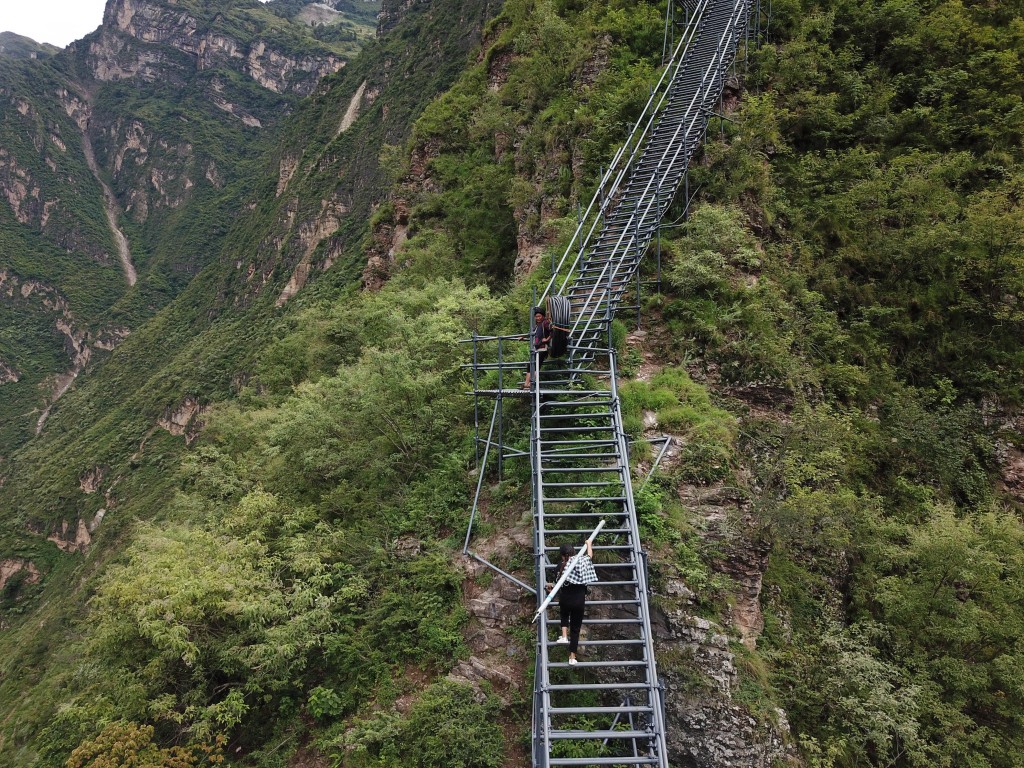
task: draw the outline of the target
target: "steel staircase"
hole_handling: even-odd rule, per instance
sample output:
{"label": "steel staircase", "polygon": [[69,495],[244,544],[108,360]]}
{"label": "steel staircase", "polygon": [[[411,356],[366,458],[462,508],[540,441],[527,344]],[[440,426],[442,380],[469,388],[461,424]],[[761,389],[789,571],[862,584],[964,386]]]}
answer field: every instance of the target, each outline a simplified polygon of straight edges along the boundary
{"label": "steel staircase", "polygon": [[[607,171],[541,297],[560,292],[573,302],[571,342],[567,358],[537,370],[530,391],[511,389],[505,384],[527,366],[521,359],[506,360],[506,353],[520,337],[474,337],[473,373],[479,425],[479,399],[488,395],[496,398],[487,439],[477,442],[486,446],[464,551],[537,594],[539,606],[554,575],[560,543],[580,544],[603,520],[604,527],[593,549],[599,583],[590,588],[577,665],[568,665],[567,651],[555,642],[559,634],[557,603],[540,611],[533,711],[533,766],[668,766],[665,717],[652,640],[645,555],[639,536],[626,433],[623,427],[617,382],[616,357],[609,339],[611,321],[683,179],[723,89],[725,75],[746,32],[751,0],[698,0],[689,11],[690,20],[640,120]],[[498,450],[499,473],[502,460],[529,456],[531,462],[536,590],[468,550],[487,461],[492,447]],[[532,418],[528,451],[506,445],[502,435],[504,398],[528,398]],[[480,344],[497,342],[497,356],[480,353]]]}
{"label": "steel staircase", "polygon": [[[555,642],[560,633],[556,610],[540,613],[535,688],[534,735],[534,765],[542,766],[641,765],[667,766],[664,715],[658,684],[647,601],[646,569],[639,537],[625,433],[621,420],[613,354],[607,354],[604,371],[593,364],[588,377],[607,378],[609,387],[549,388],[543,371],[532,396],[534,417],[531,439],[537,585],[553,582],[559,544],[566,541],[577,545],[603,520],[605,525],[594,547],[595,568],[601,581],[590,590],[576,666],[569,666],[567,651]],[[552,371],[549,375],[563,377],[568,371]]]}
{"label": "steel staircase", "polygon": [[574,366],[583,368],[605,344],[608,323],[636,274],[640,262],[678,190],[692,158],[703,139],[710,118],[724,88],[725,77],[740,41],[745,39],[751,0],[701,0],[666,72],[672,76],[656,101],[654,96],[637,127],[602,180],[594,202],[587,210],[593,221],[584,218],[544,291],[544,295],[557,291],[569,297],[573,306],[572,337],[575,341]]}

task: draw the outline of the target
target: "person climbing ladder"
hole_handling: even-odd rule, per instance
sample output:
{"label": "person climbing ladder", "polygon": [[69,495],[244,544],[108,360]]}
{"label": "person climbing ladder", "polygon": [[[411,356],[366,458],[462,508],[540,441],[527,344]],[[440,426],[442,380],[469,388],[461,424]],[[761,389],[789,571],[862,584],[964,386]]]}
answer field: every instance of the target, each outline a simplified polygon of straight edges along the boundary
{"label": "person climbing ladder", "polygon": [[529,366],[522,388],[526,390],[531,389],[531,377],[534,371],[534,364],[538,367],[544,362],[548,353],[548,345],[551,340],[552,327],[543,307],[535,307],[534,312],[534,328],[532,336],[532,348]]}
{"label": "person climbing ladder", "polygon": [[581,627],[584,617],[588,585],[598,581],[592,560],[593,552],[592,542],[589,538],[586,542],[586,554],[580,553],[574,557],[575,549],[571,544],[562,544],[559,551],[561,560],[556,576],[556,582],[567,572],[566,580],[559,593],[560,624],[561,634],[556,643],[569,645],[569,665],[575,665]]}

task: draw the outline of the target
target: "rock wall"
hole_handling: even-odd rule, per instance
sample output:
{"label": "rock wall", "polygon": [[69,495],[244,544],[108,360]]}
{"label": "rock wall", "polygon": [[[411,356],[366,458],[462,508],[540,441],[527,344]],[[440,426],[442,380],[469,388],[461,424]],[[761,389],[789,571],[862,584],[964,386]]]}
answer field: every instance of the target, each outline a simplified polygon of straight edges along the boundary
{"label": "rock wall", "polygon": [[664,682],[669,754],[672,764],[678,768],[772,768],[794,758],[787,744],[788,726],[784,712],[776,709],[770,718],[755,719],[746,707],[735,702],[734,697],[740,682],[735,656],[730,649],[730,637],[706,619],[696,616],[688,603],[690,594],[680,580],[670,582],[669,591],[675,598],[675,606],[657,613],[654,628],[660,673]]}
{"label": "rock wall", "polygon": [[87,59],[94,77],[101,81],[136,79],[147,82],[166,81],[183,84],[190,70],[206,70],[222,67],[237,69],[274,93],[292,93],[302,96],[311,95],[321,77],[339,71],[347,62],[326,49],[316,54],[294,55],[258,35],[251,41],[239,40],[201,21],[179,6],[157,0],[115,0],[107,5],[100,34],[89,42]]}
{"label": "rock wall", "polygon": [[64,340],[65,351],[70,359],[70,368],[64,372],[53,375],[44,386],[46,407],[37,423],[37,433],[41,431],[52,406],[70,387],[79,374],[86,368],[96,350],[113,350],[130,333],[127,328],[114,326],[96,331],[85,330],[80,327],[65,297],[53,287],[36,280],[26,280],[8,270],[0,270],[0,301],[13,306],[32,304],[46,313],[54,315],[54,328]]}

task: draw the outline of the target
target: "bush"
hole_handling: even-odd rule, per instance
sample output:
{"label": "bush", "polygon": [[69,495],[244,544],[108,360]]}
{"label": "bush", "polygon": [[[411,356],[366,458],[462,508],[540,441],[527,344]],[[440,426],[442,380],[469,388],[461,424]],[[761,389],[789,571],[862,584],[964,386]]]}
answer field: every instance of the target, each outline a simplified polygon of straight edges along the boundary
{"label": "bush", "polygon": [[330,753],[336,766],[345,765],[354,768],[499,768],[503,762],[503,733],[497,718],[500,708],[500,700],[491,696],[478,697],[470,686],[444,680],[429,687],[414,703],[407,716],[403,717],[394,712],[383,712],[356,725],[341,736],[323,740],[321,748]]}

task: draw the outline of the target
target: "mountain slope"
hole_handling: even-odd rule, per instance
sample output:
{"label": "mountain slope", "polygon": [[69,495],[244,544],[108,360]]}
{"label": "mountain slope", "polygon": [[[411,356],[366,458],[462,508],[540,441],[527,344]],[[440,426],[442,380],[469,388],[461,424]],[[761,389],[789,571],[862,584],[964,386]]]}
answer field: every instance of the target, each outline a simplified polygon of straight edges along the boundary
{"label": "mountain slope", "polygon": [[[181,287],[141,308],[129,301],[110,312],[140,318],[132,333],[53,409],[44,429],[0,464],[0,759],[14,765],[85,765],[130,743],[149,763],[440,767],[528,765],[530,602],[517,588],[459,558],[474,472],[471,404],[459,340],[473,333],[522,332],[533,285],[644,99],[662,50],[662,10],[648,3],[468,2],[386,4],[380,26],[385,31],[341,72],[328,76],[284,121],[266,152],[251,144],[235,184],[216,194],[214,181],[198,182],[200,149],[177,153],[207,205],[184,187],[171,148],[182,147],[186,130],[171,124],[209,120],[110,87],[173,138],[155,168],[159,188],[134,170],[109,171],[127,143],[112,102],[96,152],[120,202],[146,199],[148,215],[120,217],[131,242],[132,230],[161,232],[164,261],[140,251],[140,283],[175,273]],[[625,377],[621,397],[640,475],[657,456],[644,441],[671,438],[659,470],[637,495],[649,551],[674,765],[1016,766],[1021,753],[1020,4],[775,3],[771,37],[731,82],[703,157],[692,170],[693,201],[678,201],[639,299],[641,328],[614,327]],[[476,547],[510,572],[529,578],[528,469],[510,459],[501,480],[486,478]],[[168,92],[212,82],[189,69],[192,53],[150,41],[121,40],[128,52],[113,65],[168,74]],[[508,404],[505,441],[526,446],[525,413]],[[219,76],[247,89],[247,57],[230,58]],[[98,60],[82,49],[53,78],[89,70]],[[224,29],[256,23],[246,2]],[[249,136],[240,116],[229,115],[228,137]],[[181,5],[192,18],[227,3]],[[205,251],[174,273],[183,250]]]}
{"label": "mountain slope", "polygon": [[[81,373],[145,319],[175,296],[212,258],[227,228],[212,212],[242,206],[271,144],[274,127],[325,74],[336,72],[355,53],[366,34],[365,20],[355,24],[352,40],[321,42],[312,27],[285,19],[257,2],[185,5],[138,2],[110,2],[100,29],[47,62],[5,62],[0,145],[4,149],[0,187],[8,203],[0,214],[2,233],[10,242],[2,262],[11,286],[39,285],[38,293],[60,297],[47,302],[6,302],[13,323],[36,327],[30,349],[11,341],[0,354],[11,379],[3,410],[4,448],[9,450],[40,427],[40,414],[64,393],[66,382]],[[59,361],[59,348],[66,348],[68,361]]]}
{"label": "mountain slope", "polygon": [[[18,705],[17,730],[51,717],[52,686],[68,668],[56,660],[69,650],[58,630],[81,606],[80,551],[98,568],[127,541],[135,519],[166,516],[165,506],[178,484],[175,466],[202,422],[209,403],[237,394],[252,375],[253,361],[284,321],[274,305],[303,259],[326,270],[333,249],[357,247],[375,196],[376,159],[382,140],[401,141],[414,114],[457,73],[489,10],[486,4],[458,3],[410,15],[426,45],[409,47],[400,34],[376,44],[296,116],[279,160],[265,155],[245,185],[253,204],[235,207],[226,196],[202,212],[222,230],[210,240],[210,225],[188,220],[183,209],[167,216],[181,225],[172,241],[178,244],[195,232],[210,262],[169,305],[141,323],[107,360],[61,399],[41,434],[3,462],[5,516],[2,559],[16,575],[3,578],[5,622],[33,606],[38,613],[3,635],[8,648],[0,690],[7,709],[28,693],[35,708]],[[337,195],[363,218],[327,225],[328,196]],[[39,742],[6,739],[4,749],[18,761],[34,761]],[[330,273],[340,283],[358,280],[363,264],[353,253]],[[345,118],[357,93],[364,100],[358,110],[369,119]],[[42,656],[49,671],[34,687],[24,676],[43,672],[35,660]],[[451,36],[451,18],[464,20],[462,36]],[[435,63],[438,49],[446,51],[445,66],[425,66],[426,59]],[[45,596],[69,593],[63,606],[48,601]],[[52,630],[33,642],[39,620]]]}
{"label": "mountain slope", "polygon": [[59,51],[58,47],[48,44],[40,44],[31,39],[12,32],[0,31],[0,56],[8,57],[14,59],[32,59],[45,58],[53,55]]}

